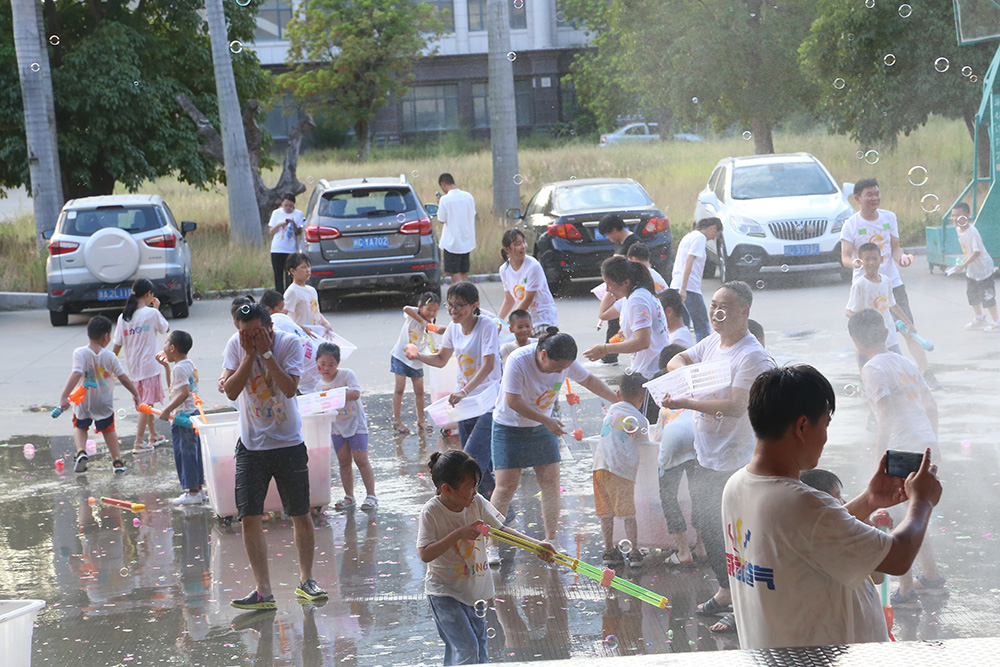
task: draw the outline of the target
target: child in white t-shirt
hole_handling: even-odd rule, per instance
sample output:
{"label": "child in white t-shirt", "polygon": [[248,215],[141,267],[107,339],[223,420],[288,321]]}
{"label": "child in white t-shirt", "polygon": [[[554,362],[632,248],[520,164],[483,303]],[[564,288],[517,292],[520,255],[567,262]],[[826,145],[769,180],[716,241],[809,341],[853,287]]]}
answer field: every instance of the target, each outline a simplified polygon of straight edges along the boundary
{"label": "child in white t-shirt", "polygon": [[336,510],[351,509],[355,504],[352,458],[365,485],[367,497],[360,507],[365,511],[377,509],[378,500],[375,494],[375,479],[368,455],[368,435],[367,420],[364,407],[360,400],[361,392],[360,384],[353,370],[339,367],[341,355],[340,347],[332,343],[322,343],[317,350],[317,360],[320,376],[316,390],[322,392],[341,387],[346,387],[346,404],[339,411],[331,426],[331,440],[338,459],[342,484],[345,492],[345,497],[334,505]]}
{"label": "child in white t-shirt", "polygon": [[655,289],[653,294],[658,294],[668,288],[668,283],[660,273],[651,265],[649,248],[644,243],[638,242],[630,245],[626,253],[626,258],[630,261],[640,263],[646,267],[652,277]]}
{"label": "child in white t-shirt", "polygon": [[[406,358],[405,347],[410,344],[416,345],[419,350],[434,345],[427,327],[435,322],[440,306],[440,294],[433,292],[426,292],[419,297],[417,307],[404,306],[404,322],[396,344],[391,352],[390,367],[395,382],[392,403],[394,432],[398,434],[410,434],[410,429],[401,421],[401,405],[407,378],[411,378],[414,394],[418,429],[424,432],[427,428],[424,415],[425,397],[423,375],[423,365],[419,360]],[[432,427],[428,432],[434,432]]]}
{"label": "child in white t-shirt", "polygon": [[[636,512],[634,499],[636,474],[639,463],[638,443],[648,439],[649,423],[641,411],[645,398],[644,378],[636,372],[621,377],[619,392],[622,400],[612,405],[605,415],[601,433],[594,456],[592,469],[596,514],[600,520],[605,549],[603,559],[606,564],[621,562],[626,550],[630,567],[640,567],[644,558],[638,548]],[[614,520],[617,516],[624,520],[626,537],[632,544],[631,549],[616,549],[613,540]]]}
{"label": "child in white t-shirt", "polygon": [[[873,243],[863,243],[857,251],[865,273],[855,279],[852,285],[846,312],[848,319],[865,308],[874,310],[882,315],[887,331],[885,345],[889,351],[902,354],[898,341],[894,318],[900,319],[913,331],[913,324],[898,305],[897,305],[888,279],[879,272],[881,257],[879,247]],[[867,360],[859,355],[858,360],[859,368],[864,366]]]}
{"label": "child in white t-shirt", "polygon": [[87,327],[89,345],[74,350],[72,370],[59,401],[59,407],[63,411],[69,408],[71,394],[80,384],[86,389],[83,396],[76,404],[73,412],[74,440],[77,451],[75,459],[75,472],[80,473],[87,471],[88,454],[85,447],[89,428],[92,424],[96,432],[101,433],[113,459],[114,473],[125,473],[126,467],[120,457],[119,444],[115,428],[113,398],[114,378],[118,378],[119,382],[132,394],[137,410],[140,403],[139,393],[122,367],[116,355],[106,349],[112,338],[112,322],[99,314],[91,319]]}
{"label": "child in white t-shirt", "polygon": [[300,342],[303,352],[303,363],[302,374],[299,379],[298,390],[300,394],[313,393],[320,374],[316,363],[316,349],[321,342],[301,327],[285,312],[283,295],[275,290],[266,290],[261,297],[260,304],[270,311],[272,324],[275,330],[280,331],[294,335]]}
{"label": "child in white t-shirt", "polygon": [[[973,308],[975,317],[966,327],[970,330],[982,328],[985,332],[995,332],[1000,331],[996,301],[996,290],[993,275],[996,269],[991,256],[985,247],[981,235],[974,225],[970,224],[969,218],[970,210],[967,204],[961,202],[952,209],[951,220],[955,226],[963,255],[963,262],[945,272],[950,275],[964,270],[966,274],[968,303]],[[987,323],[983,313],[983,308],[988,309],[993,321]]]}
{"label": "child in white t-shirt", "polygon": [[[193,344],[191,335],[185,331],[175,330],[169,334],[162,351],[156,358],[164,367],[170,376],[169,391],[170,398],[158,417],[171,425],[171,430],[175,464],[181,486],[185,491],[171,502],[179,506],[200,504],[205,501],[203,463],[199,435],[192,426],[173,423],[173,411],[190,416],[196,414],[195,396],[198,389],[198,374],[194,362],[187,356]],[[170,363],[175,364],[171,370]]]}
{"label": "child in white t-shirt", "polygon": [[504,343],[500,348],[500,353],[501,369],[505,365],[506,360],[513,351],[537,341],[537,339],[531,336],[533,325],[530,314],[525,310],[519,309],[511,312],[508,318],[509,331],[514,335],[515,340]]}
{"label": "child in white t-shirt", "polygon": [[328,321],[322,314],[320,308],[318,294],[315,288],[305,283],[311,275],[311,264],[306,253],[297,252],[289,255],[286,264],[286,270],[291,276],[293,283],[289,285],[284,294],[285,310],[297,324],[311,334],[325,336],[332,332],[332,327]]}
{"label": "child in white t-shirt", "polygon": [[437,493],[423,506],[418,519],[417,551],[420,558],[427,566],[424,589],[429,601],[439,634],[445,645],[444,665],[488,663],[486,616],[489,601],[494,595],[493,579],[486,559],[486,538],[479,528],[484,526],[505,532],[539,549],[538,558],[550,563],[555,550],[551,544],[533,539],[515,530],[503,527],[504,517],[477,490],[482,472],[474,458],[460,449],[431,454],[428,468]]}
{"label": "child in white t-shirt", "polygon": [[686,349],[693,346],[695,342],[690,329],[683,321],[684,303],[679,293],[672,289],[667,289],[660,292],[658,296],[662,307],[666,322],[669,345],[681,345]]}
{"label": "child in white t-shirt", "polygon": [[[159,365],[156,361],[157,347],[156,334],[168,332],[169,325],[159,310],[160,301],[155,297],[153,283],[147,279],[140,279],[135,281],[123,312],[119,317],[112,339],[114,355],[118,355],[123,347],[130,376],[135,383],[142,403],[155,405],[163,401],[164,394]],[[137,433],[133,451],[151,450],[155,446],[166,441],[165,437],[156,432],[154,415],[139,413],[137,420]],[[149,432],[148,441],[142,439],[147,428]]]}

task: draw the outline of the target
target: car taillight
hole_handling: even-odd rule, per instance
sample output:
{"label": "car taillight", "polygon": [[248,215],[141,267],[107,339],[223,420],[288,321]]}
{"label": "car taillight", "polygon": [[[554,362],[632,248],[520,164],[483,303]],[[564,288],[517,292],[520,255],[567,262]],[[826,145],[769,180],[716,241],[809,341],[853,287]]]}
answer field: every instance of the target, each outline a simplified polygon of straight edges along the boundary
{"label": "car taillight", "polygon": [[334,228],[316,225],[311,225],[306,227],[305,232],[305,238],[307,242],[316,243],[325,240],[333,240],[340,237],[341,233],[338,229]]}
{"label": "car taillight", "polygon": [[48,248],[51,256],[56,256],[69,253],[74,251],[79,247],[78,243],[63,241],[53,241],[49,243]]}
{"label": "car taillight", "polygon": [[653,217],[648,220],[644,226],[641,233],[646,234],[653,234],[668,230],[670,224],[668,218],[664,217]]}
{"label": "car taillight", "polygon": [[147,246],[157,248],[176,248],[176,237],[171,234],[165,234],[145,239],[144,241]]}
{"label": "car taillight", "polygon": [[579,231],[573,223],[561,223],[559,224],[548,226],[547,231],[548,235],[569,240],[580,240],[582,237]]}
{"label": "car taillight", "polygon": [[420,219],[404,223],[399,229],[399,233],[404,234],[412,234],[429,235],[432,230],[432,226],[430,218],[425,217]]}

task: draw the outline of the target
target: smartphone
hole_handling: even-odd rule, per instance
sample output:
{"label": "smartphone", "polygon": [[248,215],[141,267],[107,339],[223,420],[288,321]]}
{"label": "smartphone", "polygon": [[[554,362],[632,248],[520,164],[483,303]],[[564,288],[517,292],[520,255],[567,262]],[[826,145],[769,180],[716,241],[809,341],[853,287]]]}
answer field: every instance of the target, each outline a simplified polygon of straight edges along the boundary
{"label": "smartphone", "polygon": [[919,470],[923,457],[922,453],[900,451],[896,450],[887,450],[886,467],[885,471],[887,475],[904,478],[908,477],[910,473]]}

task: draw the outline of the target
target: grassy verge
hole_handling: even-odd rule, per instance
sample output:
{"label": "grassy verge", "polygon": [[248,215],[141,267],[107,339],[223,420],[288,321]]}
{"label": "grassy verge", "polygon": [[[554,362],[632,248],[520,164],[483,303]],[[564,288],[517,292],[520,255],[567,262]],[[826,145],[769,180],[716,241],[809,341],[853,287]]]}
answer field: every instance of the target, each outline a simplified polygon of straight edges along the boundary
{"label": "grassy verge", "polygon": [[[885,208],[896,212],[904,245],[923,245],[925,225],[935,223],[971,179],[972,145],[963,122],[936,118],[908,137],[901,137],[895,152],[883,151],[874,165],[856,157],[859,147],[846,138],[820,132],[775,134],[775,147],[778,152],[811,152],[828,167],[838,182],[852,182],[865,177],[878,178]],[[690,230],[695,201],[717,161],[726,156],[752,155],[753,143],[739,137],[692,143],[671,141],[652,145],[602,148],[580,138],[521,148],[518,172],[524,180],[521,199],[526,203],[543,183],[572,178],[628,176],[640,182],[670,219],[676,236]],[[495,272],[500,263],[500,237],[508,223],[492,215],[492,160],[485,144],[471,144],[457,135],[434,145],[392,147],[375,151],[372,161],[362,166],[352,160],[350,150],[304,153],[297,171],[308,187],[298,203],[303,208],[317,180],[407,174],[423,202],[433,202],[437,175],[452,172],[460,186],[475,195],[480,216],[477,228],[478,246],[472,257],[472,273]],[[229,243],[224,187],[201,191],[168,178],[149,184],[143,191],[162,193],[178,219],[198,221],[199,229],[190,236],[196,290],[267,286],[271,281],[267,249],[242,248]],[[8,258],[7,246],[0,249],[5,261],[0,291],[23,290],[44,291],[44,263],[33,256],[30,221],[14,223],[22,231],[0,234],[0,243],[22,246],[25,235],[29,243]],[[927,169],[927,183],[917,188],[908,182],[907,172],[917,164]],[[929,194],[937,195],[941,210],[930,214],[922,210],[921,197]],[[278,174],[265,174],[265,182],[274,182]]]}

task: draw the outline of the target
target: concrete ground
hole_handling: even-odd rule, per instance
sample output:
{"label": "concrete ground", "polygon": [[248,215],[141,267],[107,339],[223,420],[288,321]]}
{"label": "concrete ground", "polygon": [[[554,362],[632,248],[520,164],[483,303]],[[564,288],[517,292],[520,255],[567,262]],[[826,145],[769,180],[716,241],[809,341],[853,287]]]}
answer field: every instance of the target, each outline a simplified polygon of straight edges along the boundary
{"label": "concrete ground", "polygon": [[[269,558],[279,608],[276,614],[249,617],[227,605],[252,587],[238,525],[224,526],[207,510],[175,510],[168,501],[179,492],[169,447],[129,460],[129,473],[115,479],[107,455],[96,455],[87,474],[56,473],[53,462],[71,451],[69,417],[52,420],[48,413],[66,379],[72,348],[85,343],[84,317],[72,317],[69,328],[51,328],[45,311],[0,312],[0,523],[0,598],[44,598],[34,633],[34,664],[120,665],[153,663],[315,665],[439,664],[443,651],[422,593],[423,565],[415,554],[415,515],[434,491],[424,471],[429,451],[457,446],[455,439],[392,436],[389,424],[388,352],[399,330],[401,298],[372,296],[348,301],[329,316],[337,332],[360,346],[348,364],[361,378],[371,427],[372,454],[381,505],[376,513],[324,511],[317,519],[316,577],[332,596],[326,606],[300,606],[295,602],[296,570],[289,522],[276,516],[268,524]],[[942,640],[1000,635],[1000,589],[996,588],[998,459],[996,395],[1000,368],[1000,336],[963,330],[970,317],[963,282],[914,267],[903,272],[921,334],[937,344],[930,361],[946,390],[935,394],[941,413],[940,444],[934,454],[945,489],[929,538],[951,594],[921,597],[922,607],[895,610],[898,639]],[[666,552],[654,548],[635,581],[671,599],[667,611],[606,591],[569,570],[543,567],[529,553],[509,551],[495,576],[498,596],[488,612],[491,661],[504,661],[707,652],[737,647],[736,638],[715,636],[693,609],[715,589],[708,568],[682,570],[662,564]],[[768,350],[778,362],[807,361],[826,373],[838,391],[838,405],[821,465],[839,473],[847,495],[860,489],[871,472],[866,460],[874,435],[866,429],[866,407],[856,395],[857,371],[843,313],[848,288],[831,276],[797,281],[778,275],[756,292],[752,316],[765,326]],[[602,549],[593,507],[588,448],[571,444],[562,462],[563,509],[559,540],[572,554],[598,566]],[[225,341],[233,331],[226,301],[196,302],[190,319],[170,323],[193,333],[206,408],[224,403],[212,387]],[[596,300],[582,287],[558,302],[562,328],[576,337],[581,349],[604,339],[594,328]],[[528,473],[516,500],[518,529],[540,536],[540,507],[534,476]],[[598,398],[583,393],[583,431],[596,434],[601,416]],[[99,496],[122,497],[148,506],[140,515],[87,500]],[[500,285],[481,285],[485,307],[499,308]],[[118,427],[127,443],[135,427],[131,408]],[[595,369],[612,381],[624,367]],[[22,447],[34,443],[36,456],[26,461]],[[118,389],[118,404],[127,407],[125,391]],[[706,296],[719,284],[707,280]]]}

